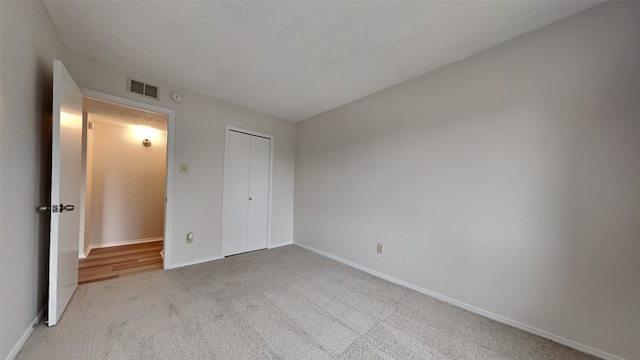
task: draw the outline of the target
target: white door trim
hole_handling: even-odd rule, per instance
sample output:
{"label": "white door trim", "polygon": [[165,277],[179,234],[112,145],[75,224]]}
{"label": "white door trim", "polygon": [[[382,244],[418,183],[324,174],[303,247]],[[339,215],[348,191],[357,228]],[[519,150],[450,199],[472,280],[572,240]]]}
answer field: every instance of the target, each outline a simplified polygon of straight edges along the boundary
{"label": "white door trim", "polygon": [[[267,246],[268,249],[272,248],[271,240],[272,226],[272,187],[274,147],[274,136],[271,135],[229,125],[226,125],[225,130],[225,147],[223,169],[223,187],[222,204],[224,204],[224,198],[228,184],[227,179],[228,154],[229,138],[229,134],[231,130],[239,132],[262,137],[270,139],[270,163],[269,169],[268,212],[268,223]],[[225,256],[224,249],[224,240],[223,236],[224,222],[224,207],[223,205],[221,228],[220,254],[223,258]]]}
{"label": "white door trim", "polygon": [[81,167],[81,173],[82,177],[81,182],[81,188],[79,210],[80,214],[79,249],[79,259],[85,259],[90,251],[85,245],[86,206],[87,168],[88,144],[88,116],[83,107],[82,118],[83,116],[82,125],[82,152],[81,156],[82,160]]}
{"label": "white door trim", "polygon": [[175,111],[157,106],[141,102],[88,89],[81,88],[83,95],[87,97],[117,104],[154,112],[166,115],[168,120],[167,127],[167,145],[166,168],[166,195],[164,229],[164,240],[163,245],[164,255],[163,268],[168,269],[172,268],[171,261],[171,232],[172,222],[173,176],[174,148],[174,137]]}

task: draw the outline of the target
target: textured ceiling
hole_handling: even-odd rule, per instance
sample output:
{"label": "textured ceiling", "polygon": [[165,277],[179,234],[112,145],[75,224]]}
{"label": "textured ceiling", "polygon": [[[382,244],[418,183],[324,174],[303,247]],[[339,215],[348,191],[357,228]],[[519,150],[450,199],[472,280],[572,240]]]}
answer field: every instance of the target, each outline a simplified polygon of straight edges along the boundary
{"label": "textured ceiling", "polygon": [[288,120],[299,121],[417,76],[592,6],[603,1],[522,1],[515,1],[336,2],[222,2],[200,1],[86,1],[80,2],[44,1],[47,10],[68,49],[133,71]]}
{"label": "textured ceiling", "polygon": [[167,124],[167,120],[166,115],[140,110],[125,106],[84,97],[83,102],[83,111],[89,113],[93,120],[109,123],[123,125],[130,125],[145,126],[153,128],[162,132],[166,132]]}

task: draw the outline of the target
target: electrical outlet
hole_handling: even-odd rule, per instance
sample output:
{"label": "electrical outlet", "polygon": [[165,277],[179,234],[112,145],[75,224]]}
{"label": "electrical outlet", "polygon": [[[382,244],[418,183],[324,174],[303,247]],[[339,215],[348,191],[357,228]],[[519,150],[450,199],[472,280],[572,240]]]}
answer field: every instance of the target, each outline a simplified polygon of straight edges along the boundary
{"label": "electrical outlet", "polygon": [[189,244],[193,243],[193,241],[194,237],[193,232],[189,232],[186,237],[186,243]]}
{"label": "electrical outlet", "polygon": [[383,252],[383,245],[379,243],[377,245],[377,253],[382,254]]}

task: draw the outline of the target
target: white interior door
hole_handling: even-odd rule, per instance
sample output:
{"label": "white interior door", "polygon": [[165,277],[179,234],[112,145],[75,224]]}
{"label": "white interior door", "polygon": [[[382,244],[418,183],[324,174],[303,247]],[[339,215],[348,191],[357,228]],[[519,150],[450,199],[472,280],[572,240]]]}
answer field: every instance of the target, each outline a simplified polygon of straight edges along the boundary
{"label": "white interior door", "polygon": [[252,135],[228,129],[227,138],[223,210],[222,255],[226,256],[266,248],[268,241],[271,142],[268,138]]}
{"label": "white interior door", "polygon": [[248,251],[266,248],[268,239],[269,187],[270,179],[270,140],[262,137],[250,136],[250,158],[249,203],[247,224],[248,232]]}
{"label": "white interior door", "polygon": [[73,209],[80,206],[82,135],[82,93],[62,63],[54,59],[53,104],[51,206],[50,260],[49,281],[48,326],[56,325],[77,287],[78,275],[78,252],[80,221],[79,211]]}

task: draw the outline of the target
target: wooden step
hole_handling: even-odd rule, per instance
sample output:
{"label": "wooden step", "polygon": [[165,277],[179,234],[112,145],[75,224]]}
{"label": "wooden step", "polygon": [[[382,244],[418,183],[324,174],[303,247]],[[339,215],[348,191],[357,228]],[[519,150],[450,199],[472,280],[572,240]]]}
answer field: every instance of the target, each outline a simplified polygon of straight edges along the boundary
{"label": "wooden step", "polygon": [[126,245],[104,248],[99,248],[92,250],[87,258],[79,260],[79,268],[78,283],[81,284],[117,278],[124,276],[128,276],[150,271],[159,270],[163,268],[163,262],[160,252],[163,248],[163,241],[155,241],[153,242]]}
{"label": "wooden step", "polygon": [[140,251],[154,250],[161,251],[163,247],[162,241],[155,241],[153,242],[138,244],[125,245],[110,247],[92,249],[89,254],[89,257],[85,259],[81,259],[81,261],[85,261],[89,259],[93,259],[117,256],[122,255],[130,254],[134,254]]}
{"label": "wooden step", "polygon": [[143,251],[116,256],[107,257],[103,257],[84,259],[79,262],[79,269],[102,265],[113,264],[117,262],[121,262],[138,259],[142,257],[147,257],[152,256],[158,258],[160,250],[151,250],[147,251]]}

